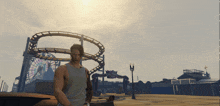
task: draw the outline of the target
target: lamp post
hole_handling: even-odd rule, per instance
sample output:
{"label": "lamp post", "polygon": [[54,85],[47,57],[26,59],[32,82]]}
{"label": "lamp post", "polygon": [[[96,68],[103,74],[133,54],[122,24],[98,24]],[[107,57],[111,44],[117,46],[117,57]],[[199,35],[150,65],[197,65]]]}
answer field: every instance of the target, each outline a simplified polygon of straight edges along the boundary
{"label": "lamp post", "polygon": [[133,77],[134,65],[134,63],[132,67],[130,63],[130,70],[132,73],[132,99],[135,99],[134,92],[134,88]]}

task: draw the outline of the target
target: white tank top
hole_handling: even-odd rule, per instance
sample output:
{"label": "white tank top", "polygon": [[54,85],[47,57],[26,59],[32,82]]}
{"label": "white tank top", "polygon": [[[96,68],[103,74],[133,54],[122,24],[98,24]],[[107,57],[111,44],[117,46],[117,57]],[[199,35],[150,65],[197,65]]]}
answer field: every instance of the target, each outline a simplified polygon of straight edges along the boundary
{"label": "white tank top", "polygon": [[[68,86],[64,89],[64,93],[67,97],[70,102],[73,106],[83,106],[84,102],[85,104],[86,92],[86,88],[87,86],[86,79],[87,81],[85,69],[84,67],[78,69],[78,68],[73,67],[67,63],[68,64],[65,64],[67,68],[69,75],[69,79],[67,85]],[[58,105],[58,106],[62,106],[59,102]]]}

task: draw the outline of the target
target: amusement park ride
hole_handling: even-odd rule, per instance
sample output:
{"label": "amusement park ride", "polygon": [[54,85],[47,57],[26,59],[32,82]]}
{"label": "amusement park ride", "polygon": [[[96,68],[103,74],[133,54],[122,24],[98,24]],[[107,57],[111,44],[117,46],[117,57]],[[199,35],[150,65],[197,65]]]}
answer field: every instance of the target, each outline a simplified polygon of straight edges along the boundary
{"label": "amusement park ride", "polygon": [[55,69],[59,66],[61,61],[70,61],[70,58],[57,58],[53,55],[50,53],[59,53],[70,54],[70,50],[69,49],[57,48],[37,48],[37,44],[39,39],[43,37],[52,36],[58,36],[76,38],[81,40],[81,45],[83,45],[82,41],[87,41],[95,45],[99,48],[99,51],[95,54],[94,55],[87,53],[82,58],[83,61],[89,60],[91,59],[97,62],[98,62],[99,65],[94,68],[90,70],[90,75],[92,75],[93,89],[95,95],[100,95],[100,93],[97,93],[98,83],[98,77],[103,77],[107,76],[107,78],[123,78],[123,87],[126,94],[127,90],[128,78],[127,76],[123,76],[117,75],[117,72],[113,71],[106,71],[106,74],[100,74],[94,73],[98,70],[103,69],[104,72],[104,56],[100,56],[104,53],[105,49],[103,45],[98,41],[94,39],[84,35],[75,33],[59,31],[47,31],[43,32],[37,33],[30,38],[28,36],[26,48],[23,55],[24,57],[22,68],[20,76],[15,78],[15,83],[14,81],[12,92],[26,92],[25,87],[28,84],[38,79],[45,80],[44,83],[47,79],[48,80],[52,81],[53,79]]}
{"label": "amusement park ride", "polygon": [[106,74],[98,74],[96,73],[92,75],[93,90],[94,91],[93,95],[96,96],[98,96],[102,93],[98,91],[97,92],[98,86],[98,77],[106,77],[107,75],[107,78],[123,78],[123,88],[126,95],[127,93],[127,92],[128,79],[130,79],[126,76],[123,76],[117,75],[117,72],[112,70],[110,71],[106,71]]}

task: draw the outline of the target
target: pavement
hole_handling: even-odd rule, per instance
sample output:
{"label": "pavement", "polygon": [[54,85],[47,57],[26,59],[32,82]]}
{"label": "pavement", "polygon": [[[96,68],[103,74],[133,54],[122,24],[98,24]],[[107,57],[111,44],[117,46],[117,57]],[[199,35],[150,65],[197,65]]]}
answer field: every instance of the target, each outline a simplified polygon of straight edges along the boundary
{"label": "pavement", "polygon": [[130,95],[125,95],[124,93],[120,94],[112,93],[105,93],[107,94],[102,94],[98,97],[93,97],[91,103],[101,103],[105,102],[108,97],[112,95],[114,95],[115,96],[114,105],[111,106],[162,106],[160,105],[165,106],[220,106],[219,100],[220,102],[220,97],[218,96],[200,96],[182,95],[177,95],[159,94],[135,94],[136,99],[132,99],[132,96]]}
{"label": "pavement", "polygon": [[[120,94],[112,93],[105,93],[107,94],[102,94],[99,96],[93,96],[92,98],[91,105],[89,106],[220,106],[219,100],[220,102],[220,97],[218,96],[200,96],[182,95],[178,95],[158,94],[135,94],[135,100],[134,98],[133,100],[131,95],[125,95],[124,93]],[[16,98],[21,99],[21,97],[44,98],[49,98],[44,100],[43,100],[35,105],[38,106],[39,106],[47,104],[51,106],[55,106],[57,105],[57,101],[55,97],[51,95],[46,95],[31,93],[0,93],[0,97],[10,96]],[[110,95],[111,96],[113,95],[115,96],[115,100],[112,102],[107,102],[107,98],[108,100]]]}

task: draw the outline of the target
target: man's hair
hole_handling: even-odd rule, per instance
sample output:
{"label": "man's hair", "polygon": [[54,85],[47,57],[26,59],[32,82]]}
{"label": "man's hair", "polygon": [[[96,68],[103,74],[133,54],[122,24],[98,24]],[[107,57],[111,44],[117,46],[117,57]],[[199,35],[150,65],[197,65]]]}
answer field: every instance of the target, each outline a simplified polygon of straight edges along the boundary
{"label": "man's hair", "polygon": [[84,50],[82,46],[78,44],[73,44],[70,49],[71,53],[72,53],[74,49],[75,49],[79,50],[81,58],[83,55],[84,57]]}

